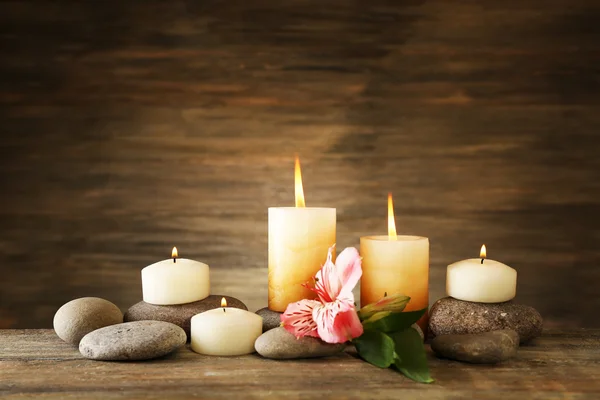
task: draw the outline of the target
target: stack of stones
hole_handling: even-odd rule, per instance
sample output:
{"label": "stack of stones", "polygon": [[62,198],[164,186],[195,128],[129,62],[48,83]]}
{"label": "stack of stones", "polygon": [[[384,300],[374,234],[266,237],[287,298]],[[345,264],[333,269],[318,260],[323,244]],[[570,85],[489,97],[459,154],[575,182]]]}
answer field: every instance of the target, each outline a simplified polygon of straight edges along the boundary
{"label": "stack of stones", "polygon": [[481,303],[460,300],[452,297],[447,297],[439,300],[431,307],[429,325],[430,332],[435,336],[431,342],[431,348],[438,356],[471,363],[490,364],[498,363],[509,359],[515,355],[519,345],[528,342],[541,335],[543,322],[541,315],[532,307],[507,301],[502,303]]}
{"label": "stack of stones", "polygon": [[[60,338],[70,344],[77,346],[84,357],[95,360],[122,361],[146,360],[164,356],[185,345],[189,341],[191,319],[194,315],[219,307],[224,296],[227,300],[228,306],[247,310],[245,304],[233,297],[217,295],[211,295],[204,299],[188,304],[161,306],[142,301],[129,308],[124,316],[116,305],[105,299],[94,297],[79,298],[66,303],[56,312],[53,323],[55,331]],[[256,312],[264,319],[263,334],[256,340],[255,347],[258,353],[267,358],[278,359],[314,358],[336,355],[344,350],[346,344],[328,344],[315,337],[296,338],[280,326],[280,313],[262,310]]]}
{"label": "stack of stones", "polygon": [[190,331],[191,319],[194,315],[219,307],[223,296],[227,301],[228,306],[248,310],[244,303],[233,297],[217,295],[210,295],[204,299],[190,303],[175,305],[155,305],[142,301],[130,307],[124,316],[116,305],[107,300],[94,297],[79,298],[65,304],[56,313],[54,319],[54,328],[57,335],[67,343],[79,346],[80,353],[87,358],[97,360],[144,360],[160,357],[170,353],[183,346],[190,340]]}
{"label": "stack of stones", "polygon": [[123,323],[123,315],[116,305],[104,299],[93,297],[85,297],[73,300],[65,304],[56,312],[53,322],[55,331],[60,338],[70,344],[77,346],[84,357],[96,360],[146,360],[169,354],[186,343],[186,334],[181,327],[167,322],[157,321],[143,321]]}

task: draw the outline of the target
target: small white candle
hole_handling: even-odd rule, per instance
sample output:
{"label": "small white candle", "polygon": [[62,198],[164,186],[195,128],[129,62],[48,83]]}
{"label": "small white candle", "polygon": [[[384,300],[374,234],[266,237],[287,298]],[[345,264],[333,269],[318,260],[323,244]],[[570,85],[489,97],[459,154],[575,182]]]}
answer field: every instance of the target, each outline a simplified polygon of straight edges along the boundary
{"label": "small white candle", "polygon": [[512,268],[500,262],[486,259],[486,249],[484,244],[481,249],[481,254],[479,259],[469,259],[460,261],[452,264],[447,267],[446,289],[447,295],[460,300],[484,303],[497,303],[509,301],[514,298],[516,294],[517,272]]}
{"label": "small white candle", "polygon": [[161,261],[146,267],[141,271],[142,281],[143,300],[148,303],[159,305],[172,305],[189,303],[201,300],[208,297],[210,291],[209,266],[203,263],[187,259],[178,258],[177,250],[174,246],[171,259]]}
{"label": "small white candle", "polygon": [[193,351],[201,354],[219,356],[233,356],[253,353],[255,340],[262,334],[262,316],[241,309],[226,307],[226,301],[224,297],[221,303],[223,307],[207,311],[193,316],[191,320],[191,347]]}

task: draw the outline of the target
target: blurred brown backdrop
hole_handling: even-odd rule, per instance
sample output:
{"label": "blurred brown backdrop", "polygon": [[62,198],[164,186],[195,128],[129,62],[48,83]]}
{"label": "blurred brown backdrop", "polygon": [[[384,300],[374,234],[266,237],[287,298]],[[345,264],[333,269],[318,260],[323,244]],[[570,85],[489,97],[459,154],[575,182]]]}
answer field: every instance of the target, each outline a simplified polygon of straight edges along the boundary
{"label": "blurred brown backdrop", "polygon": [[267,206],[293,205],[293,153],[301,154],[307,205],[338,207],[338,247],[357,245],[359,236],[386,232],[386,192],[394,192],[399,232],[429,236],[431,243],[431,301],[443,296],[446,264],[477,255],[481,244],[487,243],[489,256],[519,269],[518,300],[538,307],[550,326],[600,326],[595,313],[599,306],[600,116],[600,7],[596,1],[387,1],[294,1],[46,2],[0,2],[0,109],[2,194],[0,212],[0,327],[50,327],[54,311],[64,302],[80,296],[104,296],[124,309],[141,299],[140,268],[169,256],[172,245],[178,245],[181,255],[210,263],[214,292],[237,296],[254,309],[266,306]]}

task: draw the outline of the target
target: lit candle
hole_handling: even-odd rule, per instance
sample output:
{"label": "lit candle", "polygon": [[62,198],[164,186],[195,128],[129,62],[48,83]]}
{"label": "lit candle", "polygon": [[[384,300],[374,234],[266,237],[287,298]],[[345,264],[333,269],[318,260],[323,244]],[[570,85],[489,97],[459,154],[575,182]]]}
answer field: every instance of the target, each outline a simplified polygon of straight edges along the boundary
{"label": "lit candle", "polygon": [[447,295],[460,300],[484,303],[497,303],[509,301],[514,298],[516,294],[517,274],[516,270],[504,264],[497,261],[486,259],[486,247],[483,245],[480,252],[480,258],[467,259],[452,264],[447,267],[446,289]]}
{"label": "lit candle", "polygon": [[172,251],[172,258],[155,263],[146,267],[141,271],[142,281],[143,300],[148,303],[159,305],[173,305],[194,302],[208,297],[210,291],[209,270],[209,266],[203,263],[187,259],[178,258],[177,248],[175,246]]}
{"label": "lit candle", "polygon": [[336,208],[306,208],[305,204],[299,160],[296,156],[295,169],[295,197],[296,207],[273,207],[268,209],[269,248],[268,267],[269,271],[268,286],[268,306],[272,311],[284,312],[288,304],[304,299],[313,299],[317,294],[301,285],[309,282],[325,262],[327,258],[328,250],[336,241]]}
{"label": "lit candle", "polygon": [[213,309],[193,316],[191,320],[191,347],[193,351],[201,354],[219,356],[233,356],[253,353],[255,340],[262,334],[262,316],[241,309],[228,307],[224,297],[221,302],[222,308]]}
{"label": "lit candle", "polygon": [[[363,258],[362,263],[363,274],[361,280],[361,307],[374,302],[387,295],[398,294],[403,294],[411,298],[405,310],[410,311],[423,309],[428,307],[429,299],[429,240],[425,237],[405,235],[397,235],[396,230],[393,206],[392,195],[388,194],[388,235],[360,237],[360,253]],[[425,330],[427,323],[427,314],[419,322],[420,327]]]}

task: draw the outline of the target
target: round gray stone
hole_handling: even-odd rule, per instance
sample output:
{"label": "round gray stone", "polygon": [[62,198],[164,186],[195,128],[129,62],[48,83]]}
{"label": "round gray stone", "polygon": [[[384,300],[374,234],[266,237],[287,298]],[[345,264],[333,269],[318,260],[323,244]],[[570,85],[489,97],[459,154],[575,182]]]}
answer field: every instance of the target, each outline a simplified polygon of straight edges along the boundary
{"label": "round gray stone", "polygon": [[496,331],[488,332],[478,334],[450,335],[443,335],[435,337],[431,343],[432,350],[440,357],[471,363],[484,364],[495,364],[511,358],[516,354],[519,343],[519,337],[516,331],[510,330],[500,330]]}
{"label": "round gray stone", "polygon": [[280,317],[282,313],[270,310],[266,307],[258,310],[256,313],[263,318],[263,332],[276,328],[281,326],[281,321]]}
{"label": "round gray stone", "polygon": [[227,307],[239,308],[247,311],[246,305],[242,302],[234,297],[218,295],[211,295],[202,300],[190,303],[177,305],[155,305],[142,301],[129,308],[125,314],[124,319],[125,322],[148,320],[165,321],[176,325],[183,328],[189,340],[190,336],[190,330],[191,318],[195,315],[221,306],[221,300],[224,296],[227,302]]}
{"label": "round gray stone", "polygon": [[84,357],[95,360],[113,361],[134,360],[146,360],[163,356],[174,351],[186,343],[186,335],[183,329],[176,325],[161,321],[134,321],[105,327],[94,331],[83,337],[79,345],[80,352]]}
{"label": "round gray stone", "polygon": [[318,338],[305,336],[297,339],[294,335],[288,332],[282,327],[277,327],[262,334],[255,342],[255,349],[262,357],[273,359],[287,359],[310,358],[325,357],[335,355],[341,353],[345,348],[347,344],[331,344],[324,342]]}
{"label": "round gray stone", "polygon": [[532,307],[511,302],[499,303],[476,303],[459,300],[449,297],[438,300],[431,308],[429,316],[429,327],[434,336],[454,334],[474,334],[506,329],[514,330],[519,334],[521,344],[541,335],[543,326],[543,320],[539,312]]}
{"label": "round gray stone", "polygon": [[119,308],[114,304],[104,299],[95,297],[86,297],[73,300],[61,306],[54,316],[53,323],[54,330],[59,337],[66,342],[71,344],[78,345],[82,337],[91,332],[97,329],[111,325],[118,324],[123,322],[123,315]]}

